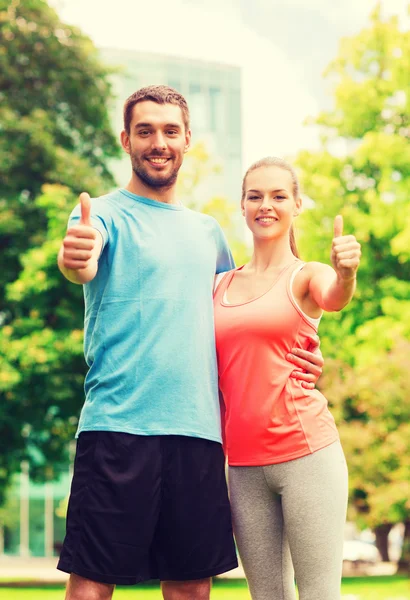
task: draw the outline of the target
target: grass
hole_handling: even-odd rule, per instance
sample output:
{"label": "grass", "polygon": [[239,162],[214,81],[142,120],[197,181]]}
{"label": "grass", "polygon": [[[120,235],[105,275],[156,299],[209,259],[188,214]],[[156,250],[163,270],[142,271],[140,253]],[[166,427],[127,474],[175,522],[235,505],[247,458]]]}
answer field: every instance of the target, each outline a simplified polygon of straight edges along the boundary
{"label": "grass", "polygon": [[[347,578],[343,580],[342,591],[342,600],[410,600],[410,578],[395,576],[382,577]],[[0,600],[62,600],[64,596],[63,586],[42,588],[0,588]],[[211,596],[212,600],[250,600],[250,595],[243,580],[231,581],[218,581],[214,584]],[[138,586],[130,588],[118,588],[114,594],[114,600],[130,600],[134,598],[138,600],[161,600],[162,596],[158,586]]]}

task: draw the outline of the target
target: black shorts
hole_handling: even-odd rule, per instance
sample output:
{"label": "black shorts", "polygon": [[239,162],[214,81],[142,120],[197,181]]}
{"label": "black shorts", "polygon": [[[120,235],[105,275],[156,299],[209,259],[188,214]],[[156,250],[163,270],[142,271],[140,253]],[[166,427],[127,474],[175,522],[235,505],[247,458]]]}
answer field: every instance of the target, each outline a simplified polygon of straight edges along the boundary
{"label": "black shorts", "polygon": [[57,569],[100,582],[124,585],[135,584],[149,579],[172,580],[195,580],[210,577],[230,570],[238,566],[232,531],[231,517],[226,483],[223,452],[220,444],[204,439],[180,436],[142,436],[106,431],[87,431],[79,435],[67,519],[67,531]]}

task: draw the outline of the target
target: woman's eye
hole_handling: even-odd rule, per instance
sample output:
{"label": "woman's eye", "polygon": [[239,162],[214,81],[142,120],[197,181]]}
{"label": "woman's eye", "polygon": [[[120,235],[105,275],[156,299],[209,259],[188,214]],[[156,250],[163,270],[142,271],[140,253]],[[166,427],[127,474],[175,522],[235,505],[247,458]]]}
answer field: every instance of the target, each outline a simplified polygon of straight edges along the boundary
{"label": "woman's eye", "polygon": [[257,200],[260,198],[257,196],[248,196],[248,199],[251,200]]}

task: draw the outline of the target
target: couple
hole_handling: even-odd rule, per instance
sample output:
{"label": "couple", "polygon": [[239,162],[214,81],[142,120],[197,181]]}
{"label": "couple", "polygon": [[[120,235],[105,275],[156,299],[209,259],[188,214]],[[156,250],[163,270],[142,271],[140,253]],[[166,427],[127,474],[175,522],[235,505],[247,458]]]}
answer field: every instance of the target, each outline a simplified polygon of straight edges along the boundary
{"label": "couple", "polygon": [[[221,229],[213,218],[184,208],[178,201],[175,187],[179,169],[191,139],[187,101],[176,91],[163,85],[138,90],[125,101],[122,145],[131,158],[132,176],[127,187],[92,201],[83,193],[71,217],[58,257],[59,270],[73,283],[85,284],[85,356],[89,368],[85,383],[86,399],[79,422],[76,458],[67,518],[67,532],[58,568],[69,573],[66,600],[106,600],[112,597],[115,584],[130,584],[160,578],[164,600],[209,600],[211,577],[237,567],[231,520],[253,600],[294,600],[294,568],[301,600],[336,600],[340,595],[343,532],[347,498],[347,469],[335,426],[325,398],[313,387],[323,365],[321,357],[309,352],[322,312],[342,309],[353,295],[361,248],[353,236],[343,236],[341,217],[336,217],[332,254],[333,269],[320,263],[303,263],[298,257],[291,223],[302,207],[294,169],[280,159],[268,158],[254,164],[244,176],[241,209],[254,240],[254,253],[249,263],[236,269]],[[222,436],[229,465],[230,506],[227,493]]]}

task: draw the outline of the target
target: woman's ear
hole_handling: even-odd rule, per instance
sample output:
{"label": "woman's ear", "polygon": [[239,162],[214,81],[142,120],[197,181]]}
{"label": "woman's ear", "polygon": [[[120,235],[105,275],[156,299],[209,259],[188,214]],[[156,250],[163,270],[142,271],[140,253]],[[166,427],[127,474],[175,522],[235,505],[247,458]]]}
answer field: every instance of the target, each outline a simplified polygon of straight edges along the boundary
{"label": "woman's ear", "polygon": [[294,217],[298,216],[301,212],[302,208],[302,199],[299,197],[295,202],[295,208],[293,214]]}

